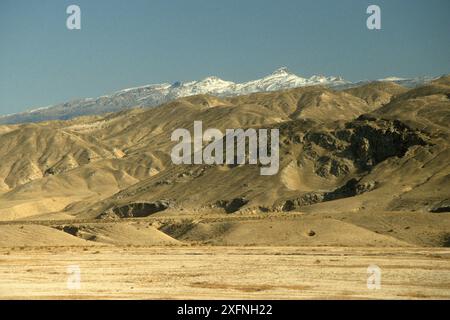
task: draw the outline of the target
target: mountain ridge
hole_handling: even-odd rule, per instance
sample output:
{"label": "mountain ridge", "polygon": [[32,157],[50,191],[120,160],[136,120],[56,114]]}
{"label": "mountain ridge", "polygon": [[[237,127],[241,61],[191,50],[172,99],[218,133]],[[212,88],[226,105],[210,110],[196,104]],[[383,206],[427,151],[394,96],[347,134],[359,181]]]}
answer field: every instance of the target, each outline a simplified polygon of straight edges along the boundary
{"label": "mountain ridge", "polygon": [[[260,92],[271,92],[280,90],[319,85],[340,90],[362,85],[371,81],[350,82],[339,76],[332,76],[314,75],[308,78],[301,77],[293,73],[286,67],[281,67],[263,78],[241,83],[227,81],[215,76],[210,76],[198,81],[153,84],[122,89],[109,95],[105,95],[95,98],[83,98],[45,107],[38,108],[23,112],[0,116],[0,124],[12,124],[53,120],[66,120],[85,115],[96,115],[124,110],[134,107],[153,107],[181,98],[201,94],[208,94],[219,97],[231,97]],[[430,82],[435,78],[425,77],[409,79],[392,77],[376,81],[390,81],[408,87],[413,87]]]}
{"label": "mountain ridge", "polygon": [[[198,217],[248,217],[256,218],[275,217],[282,219],[288,215],[300,213],[303,234],[291,241],[297,244],[318,240],[327,244],[381,244],[380,234],[391,238],[387,245],[401,241],[420,246],[449,246],[449,167],[450,75],[420,87],[408,89],[391,82],[374,82],[360,87],[341,90],[315,86],[221,98],[206,94],[180,98],[153,108],[134,108],[104,115],[79,117],[70,120],[0,126],[0,220],[4,223],[22,221],[58,221],[62,229],[90,239],[105,239],[105,235],[116,235],[120,230],[94,230],[83,227],[72,229],[76,223],[83,222],[127,224],[130,219],[178,219],[182,221],[156,225],[157,229],[180,241],[210,241],[217,244],[227,243],[227,225],[196,224]],[[176,127],[190,130],[196,120],[202,120],[204,127],[215,128],[223,132],[228,128],[263,128],[278,129],[280,133],[279,171],[275,176],[260,176],[260,166],[244,165],[173,165],[170,154],[174,144],[170,135]],[[347,242],[345,234],[336,223],[320,228],[324,223],[345,219],[346,223],[369,230],[355,238],[357,242]],[[237,233],[232,238],[247,244],[255,244],[254,238],[240,238],[246,227],[266,233],[266,227],[234,224]],[[147,238],[131,230],[124,230],[132,237],[137,236],[143,244]],[[281,238],[272,238],[266,243],[285,244]],[[177,230],[191,230],[184,239]],[[310,229],[315,231],[315,236],[308,236]],[[290,228],[292,223],[285,221],[283,225]]]}

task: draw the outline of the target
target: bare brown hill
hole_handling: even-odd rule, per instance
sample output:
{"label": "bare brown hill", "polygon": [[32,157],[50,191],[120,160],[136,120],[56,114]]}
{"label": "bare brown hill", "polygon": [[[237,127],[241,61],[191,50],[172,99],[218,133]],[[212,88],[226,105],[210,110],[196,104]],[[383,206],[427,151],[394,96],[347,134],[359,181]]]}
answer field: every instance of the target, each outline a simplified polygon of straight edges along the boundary
{"label": "bare brown hill", "polygon": [[[440,215],[447,221],[450,176],[449,155],[450,86],[447,76],[428,85],[410,90],[391,83],[377,82],[343,91],[336,91],[321,87],[308,87],[269,93],[260,93],[224,99],[205,95],[183,98],[153,109],[138,108],[102,116],[83,117],[71,120],[9,126],[0,126],[0,220],[113,219],[140,218],[168,214],[264,214],[268,212],[309,212],[323,214],[364,213],[368,220],[371,212],[417,212]],[[280,132],[280,171],[274,176],[261,176],[256,165],[173,165],[169,154],[174,144],[169,138],[175,128],[192,129],[195,120],[202,120],[204,128],[278,128]],[[103,236],[113,233],[114,229],[101,229]],[[445,237],[444,231],[440,229],[432,236]],[[233,236],[243,232],[233,227]],[[419,243],[438,243],[433,240]]]}
{"label": "bare brown hill", "polygon": [[392,82],[383,81],[381,82],[374,82],[358,87],[348,89],[344,91],[355,96],[360,98],[367,102],[371,107],[376,108],[388,103],[394,97],[400,94],[405,93],[408,89]]}

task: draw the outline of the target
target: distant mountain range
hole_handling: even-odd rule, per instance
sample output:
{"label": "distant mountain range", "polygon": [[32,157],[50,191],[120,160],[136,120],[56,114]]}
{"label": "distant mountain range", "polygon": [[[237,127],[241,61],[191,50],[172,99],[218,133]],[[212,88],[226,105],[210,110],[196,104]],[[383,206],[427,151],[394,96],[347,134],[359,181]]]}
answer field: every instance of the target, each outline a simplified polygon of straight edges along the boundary
{"label": "distant mountain range", "polygon": [[[67,120],[78,116],[99,114],[118,111],[134,107],[153,107],[179,98],[201,94],[208,94],[220,97],[238,96],[258,92],[268,92],[299,87],[320,85],[339,90],[346,89],[362,85],[371,81],[349,82],[340,77],[316,75],[309,78],[304,78],[296,75],[284,67],[276,70],[271,74],[260,79],[242,83],[237,83],[223,80],[217,77],[209,77],[199,81],[182,82],[155,84],[121,90],[112,94],[94,98],[86,98],[10,115],[0,116],[0,124],[11,124],[29,122],[37,122],[51,120]],[[435,78],[423,77],[407,79],[394,77],[376,80],[393,82],[410,88],[430,82]]]}

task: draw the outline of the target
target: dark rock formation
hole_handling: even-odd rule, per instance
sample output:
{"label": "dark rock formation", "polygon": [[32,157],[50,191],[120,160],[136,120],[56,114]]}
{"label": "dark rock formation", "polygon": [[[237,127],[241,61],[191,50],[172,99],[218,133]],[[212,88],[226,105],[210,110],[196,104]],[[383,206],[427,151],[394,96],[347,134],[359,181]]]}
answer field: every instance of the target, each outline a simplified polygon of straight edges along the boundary
{"label": "dark rock formation", "polygon": [[304,142],[304,150],[305,156],[315,162],[315,173],[322,177],[328,177],[332,176],[339,177],[347,175],[355,168],[361,171],[368,171],[377,164],[391,157],[402,157],[412,145],[427,145],[425,136],[421,133],[411,129],[400,121],[394,121],[378,119],[378,120],[368,117],[361,117],[356,120],[349,123],[343,128],[328,132],[310,132],[305,135]]}
{"label": "dark rock formation", "polygon": [[170,206],[169,202],[164,200],[159,201],[151,202],[136,202],[121,206],[113,208],[103,213],[98,217],[99,219],[112,218],[125,218],[142,217],[146,217],[158,212],[165,210]]}
{"label": "dark rock formation", "polygon": [[430,212],[437,213],[450,212],[450,200],[447,199],[433,206],[430,210]]}
{"label": "dark rock formation", "polygon": [[226,213],[233,213],[237,211],[242,207],[248,203],[249,201],[242,197],[238,197],[240,198],[235,198],[231,200],[220,200],[215,203],[214,207],[217,207],[225,209]]}
{"label": "dark rock formation", "polygon": [[317,192],[313,192],[302,195],[301,197],[300,197],[293,199],[286,200],[283,204],[281,208],[282,211],[293,211],[303,206],[310,205],[316,203],[322,202],[324,200],[324,196],[323,193]]}

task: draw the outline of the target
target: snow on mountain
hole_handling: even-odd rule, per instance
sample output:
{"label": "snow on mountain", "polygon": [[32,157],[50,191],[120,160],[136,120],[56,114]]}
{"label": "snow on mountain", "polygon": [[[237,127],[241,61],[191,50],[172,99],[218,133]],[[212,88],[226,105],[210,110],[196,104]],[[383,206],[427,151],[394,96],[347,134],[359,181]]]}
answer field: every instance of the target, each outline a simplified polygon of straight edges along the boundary
{"label": "snow on mountain", "polygon": [[378,79],[378,81],[393,82],[397,81],[401,81],[406,80],[405,78],[395,77],[396,76],[393,76],[385,78],[381,79]]}
{"label": "snow on mountain", "polygon": [[339,77],[312,76],[310,79],[300,77],[290,72],[287,68],[283,67],[283,68],[278,69],[271,74],[261,79],[241,84],[236,85],[236,92],[239,94],[244,94],[256,92],[273,91],[298,87],[317,85],[335,86],[344,84],[348,82]]}
{"label": "snow on mountain", "polygon": [[[331,77],[316,75],[309,78],[299,77],[284,67],[276,70],[269,75],[260,79],[242,83],[235,83],[212,76],[199,81],[181,82],[156,84],[124,89],[110,95],[106,95],[96,98],[80,99],[52,106],[0,117],[0,124],[8,124],[28,122],[36,122],[50,120],[64,120],[79,116],[99,114],[118,111],[138,106],[147,107],[152,107],[183,97],[201,94],[209,94],[221,97],[235,96],[257,92],[274,91],[306,86],[319,85],[341,89],[356,85],[339,77]],[[379,81],[393,81],[406,86],[412,86],[428,80],[419,78],[415,79],[387,78]]]}
{"label": "snow on mountain", "polygon": [[422,77],[408,78],[393,77],[389,77],[382,79],[377,80],[380,81],[385,81],[392,82],[396,83],[405,87],[412,88],[416,87],[420,85],[426,84],[432,81],[437,79],[439,77],[420,76]]}

